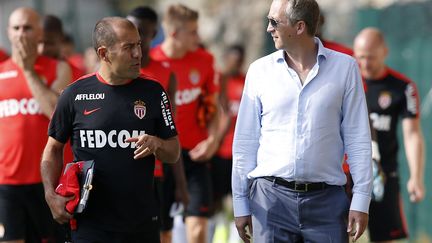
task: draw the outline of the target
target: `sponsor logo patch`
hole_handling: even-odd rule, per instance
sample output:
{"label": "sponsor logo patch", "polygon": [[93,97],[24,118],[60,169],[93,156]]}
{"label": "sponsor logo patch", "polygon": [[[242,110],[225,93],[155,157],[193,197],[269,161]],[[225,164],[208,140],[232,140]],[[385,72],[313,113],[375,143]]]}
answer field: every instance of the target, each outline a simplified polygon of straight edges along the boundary
{"label": "sponsor logo patch", "polygon": [[12,71],[8,71],[0,73],[0,81],[1,79],[14,78],[18,76],[18,74],[17,70],[10,70]]}
{"label": "sponsor logo patch", "polygon": [[406,88],[405,93],[407,101],[407,109],[410,113],[414,114],[418,114],[417,93],[415,88],[412,84],[408,84]]}
{"label": "sponsor logo patch", "polygon": [[102,108],[98,108],[90,110],[85,109],[84,111],[84,115],[86,115],[86,116],[91,114],[101,109]]}
{"label": "sponsor logo patch", "polygon": [[196,88],[180,90],[176,91],[175,98],[175,102],[177,106],[179,106],[189,104],[197,100],[202,91],[200,87],[194,87]]}
{"label": "sponsor logo patch", "polygon": [[173,119],[172,114],[171,112],[168,98],[165,92],[162,92],[162,96],[161,105],[162,115],[166,126],[170,128],[172,130],[176,129],[175,128]]}
{"label": "sponsor logo patch", "polygon": [[7,117],[9,117],[19,115],[38,115],[42,114],[39,103],[34,98],[26,99],[25,98],[20,100],[14,99],[1,100],[0,103],[0,118]]}
{"label": "sponsor logo patch", "polygon": [[134,130],[130,131],[126,130],[112,130],[108,131],[98,130],[80,130],[80,139],[82,148],[91,148],[91,149],[108,147],[115,148],[136,148],[136,142],[129,143],[124,141],[132,137],[137,137],[145,134],[145,131]]}
{"label": "sponsor logo patch", "polygon": [[103,100],[105,98],[105,94],[103,93],[97,93],[95,94],[77,94],[75,98],[75,101],[88,100]]}
{"label": "sponsor logo patch", "polygon": [[382,115],[375,113],[370,113],[370,115],[369,116],[372,122],[372,126],[378,131],[386,131],[386,132],[390,131],[392,118],[390,115]]}

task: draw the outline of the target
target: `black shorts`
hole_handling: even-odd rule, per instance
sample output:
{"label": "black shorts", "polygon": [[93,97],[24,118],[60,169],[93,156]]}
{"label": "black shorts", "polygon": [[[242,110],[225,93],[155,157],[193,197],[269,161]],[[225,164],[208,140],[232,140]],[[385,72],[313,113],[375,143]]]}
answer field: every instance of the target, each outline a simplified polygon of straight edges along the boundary
{"label": "black shorts", "polygon": [[170,210],[172,205],[175,201],[175,179],[173,173],[173,168],[171,165],[163,164],[163,172],[164,178],[158,178],[160,177],[155,178],[155,186],[157,194],[156,197],[159,202],[160,208],[160,231],[168,231],[172,230],[173,226],[173,219],[170,215]]}
{"label": "black shorts", "polygon": [[26,242],[38,242],[42,241],[47,242],[52,242],[54,222],[50,211],[44,197],[44,192],[42,184],[33,184],[29,185],[0,185],[0,222],[4,228],[4,235],[0,237],[0,241],[9,241],[22,239],[26,239]]}
{"label": "black shorts", "polygon": [[212,205],[213,201],[212,196],[212,189],[210,171],[208,162],[196,162],[192,161],[189,155],[187,150],[182,150],[182,154],[187,182],[187,187],[189,194],[189,202],[188,206],[185,211],[185,216],[189,216],[210,217],[212,213]]}
{"label": "black shorts", "polygon": [[78,227],[76,231],[72,231],[72,242],[77,243],[136,243],[148,242],[149,243],[160,243],[159,230],[159,221],[154,221],[147,224],[144,230],[139,231],[135,232],[118,232],[108,231],[90,226],[84,225],[78,223]]}
{"label": "black shorts", "polygon": [[403,206],[401,202],[399,179],[395,173],[387,175],[383,200],[379,202],[371,201],[369,213],[369,228],[370,240],[374,242],[379,241],[387,241],[406,238],[408,237],[405,218],[403,214]]}
{"label": "black shorts", "polygon": [[211,167],[211,171],[213,190],[213,198],[215,202],[222,200],[224,196],[231,194],[231,183],[232,163],[232,159],[228,159],[222,158],[216,155],[212,160]]}

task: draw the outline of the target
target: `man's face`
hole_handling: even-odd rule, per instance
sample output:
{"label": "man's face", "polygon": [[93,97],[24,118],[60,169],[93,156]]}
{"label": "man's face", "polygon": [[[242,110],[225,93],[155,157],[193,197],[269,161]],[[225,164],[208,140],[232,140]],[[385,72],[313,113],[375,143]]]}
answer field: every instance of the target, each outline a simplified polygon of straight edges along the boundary
{"label": "man's face", "polygon": [[234,73],[239,72],[242,66],[242,59],[241,55],[238,51],[232,50],[224,54],[224,61],[225,71],[229,73]]}
{"label": "man's face", "polygon": [[180,27],[176,30],[176,38],[183,48],[188,51],[192,51],[196,50],[199,46],[200,42],[200,40],[198,32],[198,22],[196,21],[190,21],[186,22]]}
{"label": "man's face", "polygon": [[132,16],[128,16],[127,19],[133,23],[137,29],[138,29],[141,40],[141,46],[142,56],[145,57],[149,55],[150,48],[151,46],[151,42],[155,36],[157,32],[157,24],[152,22],[148,20],[140,20]]}
{"label": "man's face", "polygon": [[361,74],[364,78],[369,79],[378,79],[380,75],[385,67],[385,61],[387,54],[387,48],[383,45],[376,45],[372,44],[366,40],[357,41],[354,45],[354,55],[360,67]]}
{"label": "man's face", "polygon": [[38,17],[35,13],[23,10],[19,11],[13,12],[9,19],[8,33],[8,37],[11,43],[12,48],[16,48],[16,45],[24,39],[29,43],[36,46],[39,41],[41,37],[41,29]]}
{"label": "man's face", "polygon": [[133,79],[139,76],[141,64],[141,44],[140,37],[136,28],[119,28],[113,27],[117,37],[116,43],[112,46],[107,48],[107,56],[110,63],[111,72],[115,76],[120,79]]}
{"label": "man's face", "polygon": [[45,31],[42,36],[42,38],[38,45],[38,54],[54,58],[58,58],[61,56],[62,40],[62,35],[56,32],[51,32]]}
{"label": "man's face", "polygon": [[285,49],[289,47],[292,39],[296,34],[296,29],[289,22],[286,16],[285,10],[288,4],[284,1],[273,1],[270,8],[268,16],[269,22],[267,28],[267,32],[271,34],[272,37],[275,44],[275,49]]}

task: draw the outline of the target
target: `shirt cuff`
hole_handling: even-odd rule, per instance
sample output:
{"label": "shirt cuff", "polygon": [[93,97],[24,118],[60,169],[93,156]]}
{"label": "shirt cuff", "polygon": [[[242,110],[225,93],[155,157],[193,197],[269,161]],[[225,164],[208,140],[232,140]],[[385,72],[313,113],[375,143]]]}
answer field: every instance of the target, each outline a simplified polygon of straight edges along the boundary
{"label": "shirt cuff", "polygon": [[363,212],[368,214],[369,210],[370,200],[371,202],[371,197],[369,196],[363,195],[358,193],[354,193],[352,199],[351,203],[350,210]]}
{"label": "shirt cuff", "polygon": [[233,199],[233,203],[234,217],[238,217],[251,215],[250,209],[249,206],[249,199],[247,198],[242,198],[238,199]]}

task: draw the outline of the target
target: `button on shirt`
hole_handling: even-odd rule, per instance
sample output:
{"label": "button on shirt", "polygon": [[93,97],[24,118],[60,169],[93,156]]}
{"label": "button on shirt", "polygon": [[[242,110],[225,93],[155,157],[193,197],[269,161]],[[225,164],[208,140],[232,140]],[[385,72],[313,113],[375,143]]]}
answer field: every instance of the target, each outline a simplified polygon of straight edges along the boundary
{"label": "button on shirt", "polygon": [[233,147],[233,173],[232,177],[234,210],[235,217],[250,215],[249,204],[249,182],[254,178],[266,176],[280,177],[288,181],[315,182],[324,182],[331,185],[346,185],[346,177],[342,168],[344,152],[348,155],[348,162],[354,182],[351,209],[368,213],[372,183],[371,150],[371,141],[367,107],[362,83],[357,64],[353,58],[323,47],[320,41],[316,37],[315,41],[318,48],[317,61],[302,84],[296,72],[285,63],[283,50],[277,51],[252,63],[249,68],[239,111],[235,132]]}

